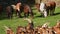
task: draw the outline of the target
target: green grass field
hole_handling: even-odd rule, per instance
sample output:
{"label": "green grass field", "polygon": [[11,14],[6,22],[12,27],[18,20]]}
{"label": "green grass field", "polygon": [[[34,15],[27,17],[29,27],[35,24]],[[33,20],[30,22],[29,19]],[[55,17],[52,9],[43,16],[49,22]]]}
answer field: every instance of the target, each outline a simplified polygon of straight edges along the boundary
{"label": "green grass field", "polygon": [[[39,25],[41,25],[48,21],[50,22],[50,25],[48,26],[54,26],[56,24],[57,20],[60,20],[60,8],[56,8],[55,13],[55,15],[53,16],[48,16],[47,18],[39,17],[40,16],[40,12],[39,14],[38,11],[33,8],[32,8],[35,14],[34,17],[33,21],[35,26],[35,27]],[[2,18],[0,21],[0,34],[5,34],[5,28],[3,26],[5,25],[12,28],[15,33],[16,31],[17,26],[26,26],[28,22],[23,20],[25,18],[21,18],[13,17],[13,19],[6,19]]]}

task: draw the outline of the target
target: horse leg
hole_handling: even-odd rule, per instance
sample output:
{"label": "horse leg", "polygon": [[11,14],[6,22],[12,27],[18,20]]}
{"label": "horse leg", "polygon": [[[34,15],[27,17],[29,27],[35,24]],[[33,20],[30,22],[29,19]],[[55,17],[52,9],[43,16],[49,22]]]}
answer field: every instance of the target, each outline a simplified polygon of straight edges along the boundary
{"label": "horse leg", "polygon": [[33,13],[31,10],[30,15],[33,19],[34,18]]}
{"label": "horse leg", "polygon": [[54,15],[55,7],[52,11],[52,15]]}
{"label": "horse leg", "polygon": [[43,17],[43,15],[44,15],[42,11],[39,13],[41,13],[41,17]]}
{"label": "horse leg", "polygon": [[11,12],[7,12],[7,16],[8,18],[12,18],[12,16]]}
{"label": "horse leg", "polygon": [[43,15],[44,13],[44,17],[47,17],[47,11],[44,11]]}
{"label": "horse leg", "polygon": [[16,10],[16,17],[17,15],[17,11],[19,10]]}
{"label": "horse leg", "polygon": [[11,13],[7,12],[7,17],[10,18],[10,14]]}
{"label": "horse leg", "polygon": [[18,16],[21,17],[21,13],[22,12],[18,11]]}
{"label": "horse leg", "polygon": [[47,17],[49,14],[49,9],[47,9]]}
{"label": "horse leg", "polygon": [[29,11],[27,15],[28,17],[29,15]]}
{"label": "horse leg", "polygon": [[10,18],[11,17],[12,19],[13,15],[13,12],[12,10]]}
{"label": "horse leg", "polygon": [[53,7],[52,5],[52,10],[51,14],[54,15],[55,7],[56,7],[56,3],[54,3]]}
{"label": "horse leg", "polygon": [[20,11],[16,10],[16,16],[20,17],[19,16],[19,12]]}
{"label": "horse leg", "polygon": [[10,18],[12,18],[12,13],[10,13]]}
{"label": "horse leg", "polygon": [[21,12],[17,10],[16,11],[16,16],[21,17]]}
{"label": "horse leg", "polygon": [[13,15],[13,8],[11,6],[11,16],[10,16],[12,19]]}
{"label": "horse leg", "polygon": [[54,15],[55,7],[52,7],[50,10],[50,15]]}
{"label": "horse leg", "polygon": [[27,14],[25,12],[24,15],[25,19],[27,16]]}
{"label": "horse leg", "polygon": [[54,10],[50,10],[50,16],[52,16],[54,12],[52,11]]}

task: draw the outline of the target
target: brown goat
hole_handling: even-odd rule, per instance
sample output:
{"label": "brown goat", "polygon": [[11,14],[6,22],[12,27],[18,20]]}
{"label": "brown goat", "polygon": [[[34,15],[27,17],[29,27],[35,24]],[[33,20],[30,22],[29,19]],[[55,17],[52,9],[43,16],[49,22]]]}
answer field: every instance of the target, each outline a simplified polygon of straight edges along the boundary
{"label": "brown goat", "polygon": [[60,21],[58,21],[56,25],[56,26],[53,27],[53,30],[57,33],[55,34],[60,34]]}
{"label": "brown goat", "polygon": [[14,33],[10,27],[4,26],[6,29],[6,34],[14,34]]}

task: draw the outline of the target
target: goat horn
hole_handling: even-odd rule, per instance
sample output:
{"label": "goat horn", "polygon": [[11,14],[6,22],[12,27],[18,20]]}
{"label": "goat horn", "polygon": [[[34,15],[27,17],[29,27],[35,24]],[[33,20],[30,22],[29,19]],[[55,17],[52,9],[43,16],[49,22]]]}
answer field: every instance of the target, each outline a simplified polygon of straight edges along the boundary
{"label": "goat horn", "polygon": [[32,22],[31,19],[26,18],[26,19],[23,20],[27,20],[30,24]]}

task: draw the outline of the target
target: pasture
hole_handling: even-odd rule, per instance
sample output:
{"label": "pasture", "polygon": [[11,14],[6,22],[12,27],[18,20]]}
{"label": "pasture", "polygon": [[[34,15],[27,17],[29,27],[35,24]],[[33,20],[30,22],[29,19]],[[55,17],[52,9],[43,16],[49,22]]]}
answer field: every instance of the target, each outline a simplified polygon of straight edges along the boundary
{"label": "pasture", "polygon": [[[46,17],[47,18],[40,17],[40,13],[33,7],[32,9],[34,13],[34,20],[33,18],[34,25],[35,27],[39,25],[41,25],[48,21],[50,22],[49,26],[54,26],[56,24],[57,20],[60,20],[60,8],[56,8],[55,13],[55,15]],[[22,19],[25,19],[23,18],[19,18],[14,16],[12,19],[10,19],[2,18],[1,16],[0,21],[0,34],[5,34],[5,30],[4,25],[5,25],[12,28],[15,33],[16,31],[17,26],[27,26],[27,24],[28,22]],[[23,14],[23,13],[22,12],[22,14]],[[29,16],[29,18],[30,18],[30,17]]]}

